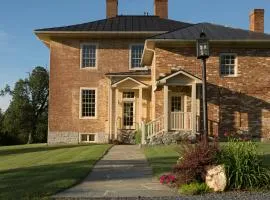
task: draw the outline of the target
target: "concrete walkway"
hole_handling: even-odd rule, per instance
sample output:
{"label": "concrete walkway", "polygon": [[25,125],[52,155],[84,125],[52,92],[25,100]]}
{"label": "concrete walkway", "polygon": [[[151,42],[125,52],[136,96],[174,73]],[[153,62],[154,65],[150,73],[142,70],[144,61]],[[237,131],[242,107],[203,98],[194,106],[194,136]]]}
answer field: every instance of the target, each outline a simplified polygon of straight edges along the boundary
{"label": "concrete walkway", "polygon": [[165,186],[161,185],[156,177],[152,177],[152,171],[146,160],[144,155],[138,146],[124,145],[122,146],[113,146],[110,150],[95,166],[92,171],[82,183],[72,188],[57,194],[58,195],[52,196],[57,199],[66,198],[101,198],[129,197],[168,197],[177,196],[176,192]]}

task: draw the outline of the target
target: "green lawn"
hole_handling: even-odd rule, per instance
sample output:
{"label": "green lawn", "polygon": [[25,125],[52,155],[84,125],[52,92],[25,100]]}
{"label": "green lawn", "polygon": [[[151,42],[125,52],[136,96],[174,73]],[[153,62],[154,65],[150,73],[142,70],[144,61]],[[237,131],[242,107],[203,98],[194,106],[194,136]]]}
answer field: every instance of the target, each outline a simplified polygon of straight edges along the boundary
{"label": "green lawn", "polygon": [[82,180],[89,173],[95,162],[101,158],[110,146],[111,145],[86,145],[52,146],[48,146],[45,144],[36,144],[34,145],[26,145],[16,146],[0,147],[0,199],[40,199],[45,198],[57,192],[70,187]]}
{"label": "green lawn", "polygon": [[[175,145],[164,146],[162,145],[160,146],[152,146],[146,147],[143,149],[146,156],[153,170],[154,176],[158,176],[164,173],[169,172],[171,171],[173,166],[176,164],[177,160],[179,157],[179,146]],[[270,144],[269,142],[267,143],[258,143],[258,148],[259,152],[263,154],[263,160],[264,164],[269,166],[270,168]]]}

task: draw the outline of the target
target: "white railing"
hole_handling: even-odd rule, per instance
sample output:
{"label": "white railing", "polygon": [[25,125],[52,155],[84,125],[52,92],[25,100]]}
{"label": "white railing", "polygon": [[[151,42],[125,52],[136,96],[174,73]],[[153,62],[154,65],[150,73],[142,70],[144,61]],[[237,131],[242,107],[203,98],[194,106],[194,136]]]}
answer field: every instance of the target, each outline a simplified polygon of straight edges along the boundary
{"label": "white railing", "polygon": [[170,117],[170,130],[191,130],[192,128],[192,113],[190,112],[171,112]]}
{"label": "white railing", "polygon": [[156,119],[150,122],[146,123],[144,127],[145,133],[145,138],[149,139],[156,135],[160,134],[164,132],[164,116],[161,116]]}

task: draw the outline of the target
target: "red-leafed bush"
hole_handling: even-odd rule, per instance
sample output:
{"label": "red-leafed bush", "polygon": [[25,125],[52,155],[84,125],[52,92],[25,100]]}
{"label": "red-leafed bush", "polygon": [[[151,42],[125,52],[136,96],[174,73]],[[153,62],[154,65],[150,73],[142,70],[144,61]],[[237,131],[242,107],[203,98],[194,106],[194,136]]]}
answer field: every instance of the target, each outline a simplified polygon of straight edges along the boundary
{"label": "red-leafed bush", "polygon": [[180,152],[182,156],[179,160],[173,171],[176,176],[177,181],[177,185],[188,184],[192,182],[201,182],[205,180],[206,171],[205,170],[206,166],[216,164],[216,158],[219,151],[219,148],[217,143],[207,144],[203,142],[202,142],[192,145],[184,145]]}
{"label": "red-leafed bush", "polygon": [[176,177],[175,176],[171,174],[166,174],[168,175],[162,175],[160,178],[160,183],[165,184],[174,184],[176,181]]}

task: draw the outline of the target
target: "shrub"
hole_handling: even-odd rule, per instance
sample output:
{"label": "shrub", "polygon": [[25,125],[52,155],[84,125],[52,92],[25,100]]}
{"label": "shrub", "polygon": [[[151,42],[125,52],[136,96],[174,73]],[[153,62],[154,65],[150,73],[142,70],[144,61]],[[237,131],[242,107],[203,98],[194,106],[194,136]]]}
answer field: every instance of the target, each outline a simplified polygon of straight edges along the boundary
{"label": "shrub", "polygon": [[186,184],[182,185],[179,189],[179,193],[185,195],[198,195],[207,193],[211,192],[211,189],[206,185],[208,184],[195,182],[194,183]]}
{"label": "shrub", "polygon": [[135,143],[137,144],[141,144],[142,134],[141,133],[141,129],[137,129],[136,133],[135,134]]}
{"label": "shrub", "polygon": [[262,161],[258,152],[256,144],[250,141],[248,142],[242,142],[237,139],[229,139],[229,142],[225,144],[220,153],[217,160],[225,165],[227,180],[227,187],[231,189],[253,189],[258,188],[265,187],[270,185],[270,177],[269,170],[263,166]]}
{"label": "shrub", "polygon": [[176,180],[175,176],[171,174],[167,174],[169,175],[162,175],[160,178],[160,183],[165,184],[174,184]]}
{"label": "shrub", "polygon": [[188,184],[192,182],[201,182],[205,180],[206,171],[205,170],[206,166],[211,165],[216,163],[216,157],[219,151],[219,148],[217,144],[218,143],[206,144],[204,142],[200,142],[200,143],[192,145],[185,145],[183,149],[181,150],[180,155],[183,155],[182,156],[173,170],[176,175],[177,179],[177,184],[180,185],[184,184]]}

